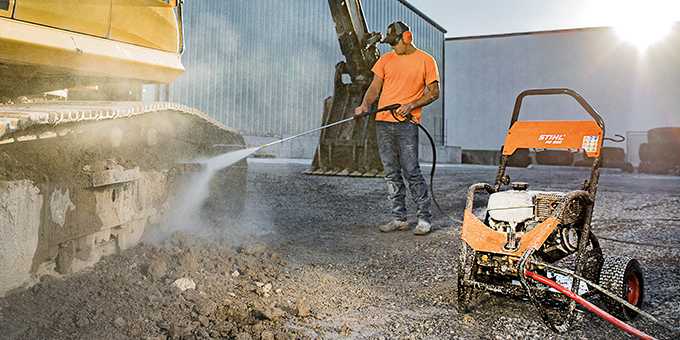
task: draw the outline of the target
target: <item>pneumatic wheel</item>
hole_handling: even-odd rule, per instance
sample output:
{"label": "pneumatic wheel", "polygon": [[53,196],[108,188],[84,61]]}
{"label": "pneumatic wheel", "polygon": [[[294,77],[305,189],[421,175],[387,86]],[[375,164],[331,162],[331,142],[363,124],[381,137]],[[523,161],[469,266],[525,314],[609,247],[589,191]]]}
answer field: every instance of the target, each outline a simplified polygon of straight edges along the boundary
{"label": "pneumatic wheel", "polygon": [[[625,300],[631,304],[639,308],[642,306],[644,295],[644,280],[640,264],[637,260],[623,257],[605,257],[603,265],[600,273],[599,284],[608,291]],[[638,313],[630,308],[626,307],[603,294],[604,300],[609,310],[617,316],[627,320],[631,320],[636,318]]]}
{"label": "pneumatic wheel", "polygon": [[474,260],[475,256],[474,251],[464,240],[460,239],[459,254],[459,260],[457,266],[457,275],[458,279],[457,284],[457,304],[459,313],[468,313],[474,297],[474,287],[466,285],[464,282],[472,280],[475,266]]}

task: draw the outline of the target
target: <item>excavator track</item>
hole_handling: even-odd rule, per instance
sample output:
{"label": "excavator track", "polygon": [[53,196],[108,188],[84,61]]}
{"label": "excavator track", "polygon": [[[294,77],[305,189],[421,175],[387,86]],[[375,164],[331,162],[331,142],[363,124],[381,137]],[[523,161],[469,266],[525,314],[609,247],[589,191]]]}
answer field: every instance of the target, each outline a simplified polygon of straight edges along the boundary
{"label": "excavator track", "polygon": [[[29,285],[43,274],[66,274],[75,272],[92,265],[104,256],[130,248],[139,242],[145,232],[164,224],[164,217],[181,203],[181,190],[202,167],[194,161],[246,146],[242,136],[199,111],[175,103],[105,102],[46,102],[15,105],[0,105],[0,246],[0,296],[14,288]],[[237,218],[244,205],[247,166],[245,160],[217,173],[211,182],[210,198],[202,208],[205,212],[200,218],[208,219],[210,224],[223,227]]]}

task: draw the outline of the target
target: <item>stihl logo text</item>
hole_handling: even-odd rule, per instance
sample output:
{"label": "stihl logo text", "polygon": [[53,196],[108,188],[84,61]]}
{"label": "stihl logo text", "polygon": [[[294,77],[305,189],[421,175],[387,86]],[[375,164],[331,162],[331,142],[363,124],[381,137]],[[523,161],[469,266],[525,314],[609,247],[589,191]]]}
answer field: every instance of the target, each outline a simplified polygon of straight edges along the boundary
{"label": "stihl logo text", "polygon": [[564,141],[565,135],[563,134],[543,134],[539,136],[538,140],[544,142],[545,144],[558,145],[563,143]]}

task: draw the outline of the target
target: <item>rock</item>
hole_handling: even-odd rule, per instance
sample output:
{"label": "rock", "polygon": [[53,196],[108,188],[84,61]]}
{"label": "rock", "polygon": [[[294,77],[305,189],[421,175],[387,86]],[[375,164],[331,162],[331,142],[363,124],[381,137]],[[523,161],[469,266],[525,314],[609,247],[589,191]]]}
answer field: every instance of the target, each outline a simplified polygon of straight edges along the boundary
{"label": "rock", "polygon": [[173,282],[173,286],[178,288],[182,292],[188,289],[195,289],[196,285],[194,281],[188,278],[180,278]]}
{"label": "rock", "polygon": [[85,315],[81,314],[76,317],[75,323],[78,328],[82,328],[87,326],[90,322],[89,318]]}
{"label": "rock", "polygon": [[235,270],[235,271],[231,273],[231,276],[234,278],[236,278],[240,276],[240,272],[237,270]]}
{"label": "rock", "polygon": [[166,275],[167,271],[167,266],[166,262],[161,259],[153,259],[148,265],[145,269],[144,274],[154,279],[154,280],[158,280],[162,278]]}
{"label": "rock", "polygon": [[[249,319],[251,315],[251,310],[247,305],[242,303],[231,305],[228,308],[228,314],[232,317],[229,319],[239,320],[237,321],[243,322]],[[253,313],[257,314],[257,311],[253,311]]]}
{"label": "rock", "polygon": [[199,300],[203,298],[199,292],[195,290],[188,290],[184,292],[183,292],[182,296],[188,301],[195,303],[199,301]]}
{"label": "rock", "polygon": [[166,331],[170,329],[170,325],[165,321],[163,320],[159,320],[156,324],[158,328],[163,329],[161,330],[166,330]]}
{"label": "rock", "polygon": [[262,332],[260,336],[262,340],[275,340],[275,338],[274,334],[270,331],[265,330],[265,331]]}
{"label": "rock", "polygon": [[217,304],[211,300],[207,298],[203,298],[198,301],[197,300],[195,307],[196,312],[201,315],[205,316],[209,316],[213,314],[216,310],[217,308]]}
{"label": "rock", "polygon": [[124,328],[126,325],[126,321],[122,317],[118,317],[114,320],[114,324],[119,328]]}
{"label": "rock", "polygon": [[297,316],[302,317],[306,317],[311,315],[311,310],[308,304],[307,303],[305,298],[301,298],[297,300],[296,305],[296,312]]}
{"label": "rock", "polygon": [[181,253],[178,257],[178,263],[181,269],[187,272],[192,273],[198,271],[199,266],[198,262],[195,256],[191,250],[188,250]]}
{"label": "rock", "polygon": [[284,316],[286,312],[279,308],[275,307],[271,307],[267,309],[266,308],[267,314],[264,315],[270,320],[274,321],[278,320]]}
{"label": "rock", "polygon": [[198,319],[200,323],[203,327],[208,327],[210,322],[210,321],[206,316],[200,315]]}
{"label": "rock", "polygon": [[277,321],[286,314],[283,310],[272,305],[272,306],[261,308],[254,308],[253,313],[255,318],[262,320],[267,319],[265,320]]}
{"label": "rock", "polygon": [[236,340],[252,340],[252,336],[249,334],[245,332],[241,332],[243,333],[239,333],[236,337]]}
{"label": "rock", "polygon": [[350,327],[345,323],[341,326],[340,334],[341,336],[348,337],[351,335],[352,331]]}
{"label": "rock", "polygon": [[270,293],[273,287],[271,283],[266,283],[262,288],[262,290],[265,295]]}

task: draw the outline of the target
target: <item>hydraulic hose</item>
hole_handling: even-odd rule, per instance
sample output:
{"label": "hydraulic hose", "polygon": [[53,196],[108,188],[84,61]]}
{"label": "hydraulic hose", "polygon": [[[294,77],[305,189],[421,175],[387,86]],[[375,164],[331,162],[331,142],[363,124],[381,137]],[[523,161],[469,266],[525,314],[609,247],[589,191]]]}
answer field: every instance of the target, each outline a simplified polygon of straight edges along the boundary
{"label": "hydraulic hose", "polygon": [[625,332],[633,336],[643,339],[654,339],[653,337],[625,323],[576,294],[570,290],[545,277],[527,270],[525,270],[524,275],[533,279],[534,280],[552,288],[565,295],[608,322]]}

